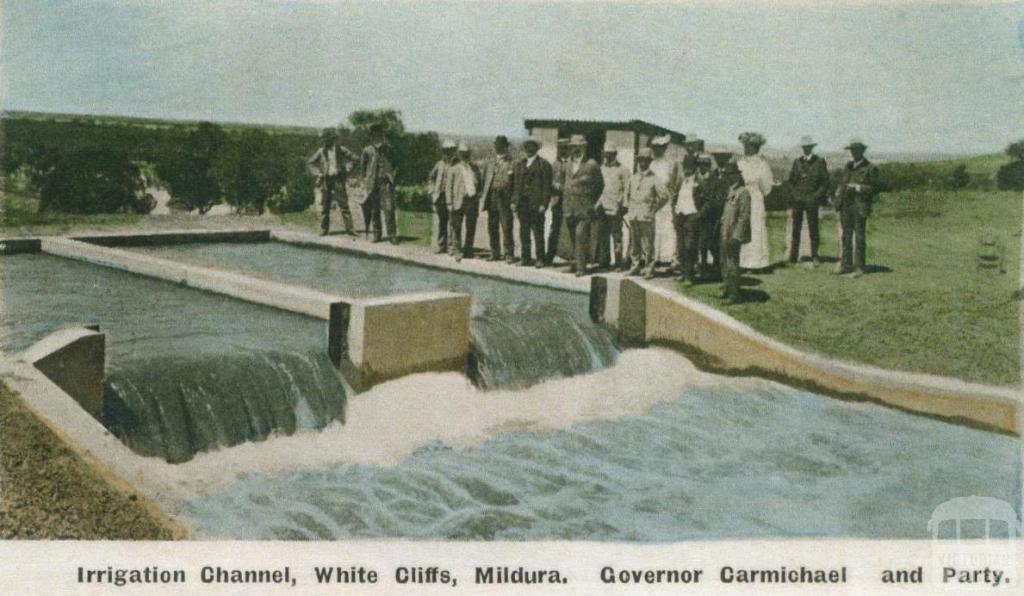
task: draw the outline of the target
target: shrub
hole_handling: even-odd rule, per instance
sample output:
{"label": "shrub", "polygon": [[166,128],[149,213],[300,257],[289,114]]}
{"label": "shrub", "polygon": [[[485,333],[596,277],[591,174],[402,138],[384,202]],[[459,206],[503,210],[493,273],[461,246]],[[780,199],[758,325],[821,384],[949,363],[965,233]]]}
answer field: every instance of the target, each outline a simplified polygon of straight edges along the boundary
{"label": "shrub", "polygon": [[1016,160],[1002,166],[998,171],[997,176],[997,187],[1002,190],[1024,191],[1024,160]]}
{"label": "shrub", "polygon": [[270,211],[277,214],[286,213],[302,212],[309,208],[315,201],[313,180],[310,175],[302,169],[293,171],[282,190],[271,197],[267,205]]}
{"label": "shrub", "polygon": [[222,189],[226,202],[235,207],[238,212],[243,213],[248,212],[263,213],[268,199],[280,191],[288,178],[287,156],[283,154],[272,136],[260,130],[249,129],[232,139],[219,150],[212,167],[213,177]]}
{"label": "shrub", "polygon": [[405,211],[432,212],[432,200],[430,192],[430,186],[426,184],[402,186],[396,187],[396,208]]}
{"label": "shrub", "polygon": [[204,122],[199,124],[197,129],[189,133],[183,142],[161,157],[156,165],[156,171],[161,180],[165,182],[172,197],[170,202],[172,206],[183,208],[188,211],[197,210],[202,215],[221,200],[222,191],[212,172],[212,167],[218,151],[227,143],[227,135],[220,126]]}
{"label": "shrub", "polygon": [[155,205],[154,198],[145,192],[145,184],[139,168],[123,153],[112,149],[89,148],[68,152],[51,154],[35,173],[34,182],[39,189],[40,199],[39,210],[84,214],[113,213],[148,213]]}

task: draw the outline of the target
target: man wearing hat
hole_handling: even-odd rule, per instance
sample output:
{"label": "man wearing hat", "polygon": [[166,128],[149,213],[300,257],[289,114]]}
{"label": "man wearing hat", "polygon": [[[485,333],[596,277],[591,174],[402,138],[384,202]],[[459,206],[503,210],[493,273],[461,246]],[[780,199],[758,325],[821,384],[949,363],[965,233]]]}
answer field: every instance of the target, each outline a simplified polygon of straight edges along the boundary
{"label": "man wearing hat", "polygon": [[701,152],[697,158],[698,174],[702,179],[702,183],[697,187],[696,200],[698,211],[699,231],[698,250],[699,274],[702,280],[721,279],[721,259],[719,230],[723,207],[728,191],[727,186],[723,179],[721,171],[716,165],[712,155]]}
{"label": "man wearing hat", "polygon": [[803,222],[806,213],[813,267],[819,265],[819,204],[827,194],[830,179],[825,160],[814,153],[815,141],[809,136],[804,136],[799,140],[803,155],[794,160],[788,181],[792,190],[791,221],[789,263],[794,264],[798,262]]}
{"label": "man wearing hat", "polygon": [[[364,193],[362,205],[365,226],[368,235],[372,226],[373,242],[382,241],[382,232],[386,232],[387,239],[393,244],[398,243],[394,198],[394,192],[396,171],[391,147],[386,143],[383,126],[378,122],[369,126],[370,143],[363,149],[360,170],[362,174]],[[384,231],[382,231],[382,214]]]}
{"label": "man wearing hat", "polygon": [[540,146],[536,139],[529,138],[523,144],[525,156],[517,162],[514,172],[512,198],[520,225],[521,257],[520,266],[528,266],[535,263],[532,255],[536,255],[536,267],[542,267],[545,259],[544,240],[544,214],[551,200],[553,175],[551,165],[537,154]]}
{"label": "man wearing hat", "polygon": [[740,253],[742,246],[751,241],[751,196],[749,188],[745,184],[739,165],[734,161],[730,161],[722,168],[722,177],[729,188],[721,219],[721,233],[724,281],[722,298],[731,303],[738,303],[740,296]]}
{"label": "man wearing hat", "polygon": [[549,210],[550,214],[550,226],[547,236],[546,252],[544,258],[545,264],[552,265],[557,252],[563,220],[563,198],[566,179],[566,166],[569,156],[569,138],[558,138],[556,152],[556,159],[552,165],[553,173],[553,187]]}
{"label": "man wearing hat", "polygon": [[[847,163],[840,176],[835,195],[835,206],[840,215],[842,256],[837,273],[850,275],[855,278],[863,275],[866,257],[866,220],[870,213],[874,197],[877,192],[879,172],[878,168],[864,157],[867,146],[858,138],[853,138],[846,148],[851,154],[852,159]],[[854,237],[857,245],[854,250]]]}
{"label": "man wearing hat", "polygon": [[[475,232],[479,207],[479,195],[481,180],[479,169],[470,159],[470,150],[467,143],[459,142],[457,150],[458,159],[448,168],[446,175],[447,179],[445,187],[449,217],[449,252],[457,262],[473,256]],[[465,225],[465,239],[461,236]]]}
{"label": "man wearing hat", "polygon": [[499,135],[495,139],[494,144],[495,156],[485,165],[481,195],[481,208],[488,213],[488,229],[491,253],[488,260],[493,261],[501,260],[503,252],[508,263],[514,262],[514,250],[511,193],[515,165],[509,153],[509,143],[507,137]]}
{"label": "man wearing hat", "polygon": [[334,128],[324,128],[321,134],[321,145],[306,162],[306,169],[314,179],[314,189],[315,199],[320,208],[320,235],[329,234],[331,209],[333,204],[337,203],[341,211],[346,234],[354,235],[354,227],[346,190],[346,161],[354,161],[354,155],[345,147],[337,143],[338,136]]}
{"label": "man wearing hat", "polygon": [[654,243],[655,236],[654,226],[656,212],[670,201],[669,191],[659,177],[651,170],[652,152],[650,148],[643,148],[638,151],[636,158],[638,170],[630,179],[626,195],[627,213],[625,217],[630,231],[630,249],[633,265],[628,274],[638,276],[643,266],[646,279],[653,279],[655,266]]}
{"label": "man wearing hat", "polygon": [[570,158],[566,164],[565,177],[565,185],[563,190],[564,214],[572,250],[572,262],[568,272],[581,276],[586,275],[591,249],[591,225],[596,216],[595,208],[603,190],[604,182],[600,167],[595,160],[587,156],[587,141],[584,135],[577,134],[570,137]]}
{"label": "man wearing hat", "polygon": [[[651,138],[652,163],[651,169],[669,191],[671,197],[675,197],[682,179],[681,163],[667,155],[667,149],[671,142],[671,137],[667,134]],[[673,212],[671,204],[667,204],[655,215],[654,232],[654,257],[655,261],[670,263],[674,265],[678,264],[677,246]]]}
{"label": "man wearing hat", "polygon": [[448,251],[448,239],[449,217],[445,186],[447,171],[455,159],[456,145],[453,140],[445,139],[441,145],[442,157],[433,167],[429,177],[429,183],[431,187],[432,206],[434,214],[433,220],[432,241],[434,252],[440,254]]}
{"label": "man wearing hat", "polygon": [[601,168],[604,185],[602,193],[595,207],[598,229],[598,261],[601,268],[609,268],[613,255],[616,267],[623,269],[625,262],[625,253],[623,245],[623,216],[625,212],[625,196],[631,173],[617,159],[618,150],[614,143],[606,142],[604,146],[604,162]]}

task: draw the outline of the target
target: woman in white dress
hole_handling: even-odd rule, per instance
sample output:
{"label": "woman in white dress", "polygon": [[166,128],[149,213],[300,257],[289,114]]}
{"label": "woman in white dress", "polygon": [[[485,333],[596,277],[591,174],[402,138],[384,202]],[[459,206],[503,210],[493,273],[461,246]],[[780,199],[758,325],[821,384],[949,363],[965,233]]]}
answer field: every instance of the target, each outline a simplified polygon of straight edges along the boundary
{"label": "woman in white dress", "polygon": [[762,270],[768,268],[770,264],[769,248],[766,221],[765,198],[771,191],[774,185],[774,177],[767,161],[759,152],[766,140],[760,133],[746,132],[740,135],[739,140],[744,148],[744,155],[738,159],[737,163],[743,176],[744,182],[750,194],[751,202],[750,220],[751,224],[751,240],[742,246],[740,254],[740,267],[749,270]]}
{"label": "woman in white dress", "polygon": [[[676,237],[672,207],[672,201],[670,201],[655,213],[654,259],[656,263],[668,263],[674,266],[677,254],[676,247]],[[654,137],[651,141],[651,147],[654,157],[649,168],[669,190],[670,196],[674,197],[675,186],[678,182],[679,172],[679,164],[666,153],[671,140],[668,135]]]}

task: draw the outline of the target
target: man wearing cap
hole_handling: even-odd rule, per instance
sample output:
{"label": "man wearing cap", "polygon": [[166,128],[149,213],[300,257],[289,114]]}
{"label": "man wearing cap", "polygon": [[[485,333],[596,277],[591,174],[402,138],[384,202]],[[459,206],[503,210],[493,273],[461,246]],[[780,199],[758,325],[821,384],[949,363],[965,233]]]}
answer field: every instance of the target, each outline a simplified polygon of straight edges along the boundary
{"label": "man wearing cap", "polygon": [[734,161],[729,161],[722,170],[722,176],[729,189],[723,212],[721,223],[721,233],[724,281],[722,298],[731,303],[739,302],[740,295],[740,253],[742,246],[751,241],[751,191],[745,183],[739,165]]}
{"label": "man wearing cap", "polygon": [[533,265],[535,254],[537,267],[542,267],[545,259],[544,240],[544,215],[552,196],[552,166],[537,154],[540,146],[536,139],[529,138],[523,144],[525,157],[519,160],[514,171],[512,198],[520,224],[521,266]]}
{"label": "man wearing cap", "polygon": [[804,136],[799,141],[804,155],[794,160],[788,181],[792,189],[791,222],[789,263],[794,264],[798,262],[804,216],[806,216],[813,267],[819,265],[819,204],[827,194],[830,179],[825,160],[814,153],[815,141],[809,136]]}
{"label": "man wearing cap", "polygon": [[548,231],[546,249],[544,259],[545,265],[552,265],[557,252],[563,220],[563,198],[566,179],[566,166],[569,156],[569,138],[561,138],[557,140],[556,159],[552,165],[553,175],[553,186],[549,209],[550,215],[550,227]]}
{"label": "man wearing cap", "polygon": [[[363,150],[360,170],[362,175],[364,191],[362,206],[365,226],[368,235],[372,226],[373,242],[380,242],[385,231],[387,239],[393,244],[398,243],[394,198],[394,192],[396,171],[391,146],[386,143],[383,126],[378,122],[369,126],[370,142]],[[382,214],[384,230],[382,231]]]}
{"label": "man wearing cap", "polygon": [[[449,252],[457,262],[464,258],[472,258],[476,224],[479,207],[479,195],[481,180],[479,169],[470,159],[470,150],[466,142],[460,142],[457,149],[458,158],[447,170],[445,187],[449,217]],[[461,236],[465,225],[465,239]]]}
{"label": "man wearing cap", "polygon": [[[667,149],[671,141],[670,135],[666,134],[654,137],[651,141],[652,160],[651,169],[669,191],[671,197],[676,197],[682,177],[681,163],[667,155]],[[678,260],[674,219],[671,204],[667,204],[655,215],[654,232],[654,255],[655,261],[671,263],[673,266],[678,264]]]}
{"label": "man wearing cap", "polygon": [[314,177],[314,189],[315,199],[320,208],[320,235],[329,234],[331,209],[333,204],[337,203],[341,211],[346,234],[354,235],[354,227],[346,190],[346,161],[354,161],[354,155],[345,147],[337,143],[338,136],[334,128],[325,128],[321,134],[321,145],[306,162],[307,172]]}
{"label": "man wearing cap", "polygon": [[600,167],[595,160],[587,156],[587,141],[583,135],[572,135],[569,144],[571,153],[565,170],[565,185],[563,190],[564,214],[572,250],[572,262],[568,272],[581,276],[586,275],[591,248],[591,223],[596,217],[595,207],[604,187],[603,177]]}
{"label": "man wearing cap", "polygon": [[[877,192],[879,169],[864,157],[867,146],[858,138],[853,138],[846,148],[851,154],[852,160],[847,163],[840,176],[835,195],[835,206],[840,215],[842,256],[837,273],[846,274],[855,278],[863,275],[866,257],[866,220],[870,213],[874,197]],[[857,244],[854,249],[854,238]]]}
{"label": "man wearing cap", "polygon": [[669,191],[663,182],[650,168],[652,160],[652,152],[650,148],[643,148],[638,151],[636,158],[638,170],[630,179],[626,195],[627,213],[625,217],[630,231],[630,249],[633,265],[628,275],[639,275],[643,266],[646,279],[651,279],[654,275],[654,224],[656,212],[670,201]]}
{"label": "man wearing cap", "polygon": [[598,222],[598,259],[600,268],[608,268],[611,264],[612,256],[616,266],[620,269],[624,268],[625,260],[623,242],[623,216],[625,212],[625,196],[631,174],[617,159],[617,148],[614,143],[608,142],[604,146],[604,162],[601,168],[604,185],[602,193],[595,207]]}
{"label": "man wearing cap", "polygon": [[498,135],[495,139],[494,144],[495,156],[485,165],[481,195],[481,208],[488,213],[488,230],[490,242],[490,261],[501,260],[503,252],[508,263],[514,263],[514,250],[511,193],[515,165],[509,153],[509,143],[507,137]]}
{"label": "man wearing cap", "polygon": [[455,156],[456,144],[451,140],[446,139],[442,144],[442,157],[434,166],[429,177],[429,181],[431,188],[432,206],[434,214],[433,220],[432,241],[434,252],[440,254],[448,251],[448,239],[449,217],[445,186],[447,170],[453,163]]}

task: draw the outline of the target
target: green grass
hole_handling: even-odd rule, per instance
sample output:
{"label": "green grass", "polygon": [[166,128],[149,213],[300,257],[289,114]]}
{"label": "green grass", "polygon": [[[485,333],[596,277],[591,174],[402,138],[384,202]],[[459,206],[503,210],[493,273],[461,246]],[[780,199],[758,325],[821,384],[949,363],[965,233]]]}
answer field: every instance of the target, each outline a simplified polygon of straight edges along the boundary
{"label": "green grass", "polygon": [[[815,269],[778,268],[771,274],[745,276],[747,302],[729,306],[716,299],[721,287],[713,283],[682,289],[684,293],[715,306],[764,333],[796,347],[844,359],[894,369],[923,372],[994,384],[1020,383],[1019,267],[1022,195],[1011,192],[905,192],[882,195],[868,223],[868,275],[854,280],[831,274],[833,262]],[[977,263],[981,239],[995,239],[1003,245],[1006,273],[979,270]],[[770,213],[769,228],[773,261],[784,258],[786,213]],[[836,219],[830,217],[822,222],[822,257],[838,257]]]}

